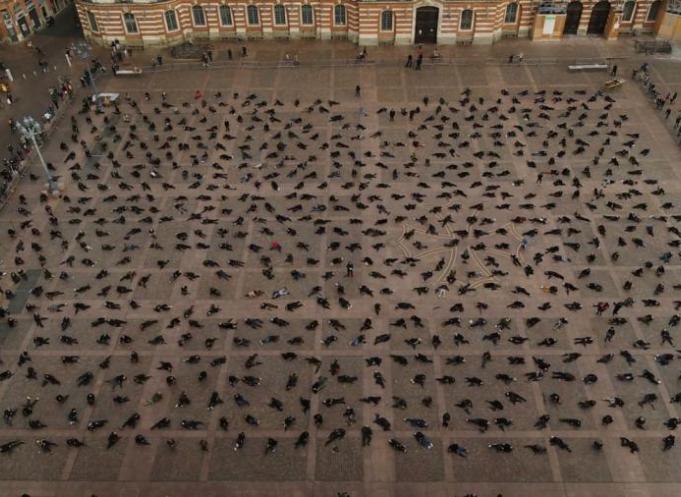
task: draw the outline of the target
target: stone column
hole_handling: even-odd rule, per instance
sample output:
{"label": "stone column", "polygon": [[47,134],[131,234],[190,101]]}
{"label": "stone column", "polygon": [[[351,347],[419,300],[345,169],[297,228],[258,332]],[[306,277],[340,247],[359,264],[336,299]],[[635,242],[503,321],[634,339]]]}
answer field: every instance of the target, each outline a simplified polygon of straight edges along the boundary
{"label": "stone column", "polygon": [[622,14],[614,9],[611,9],[608,16],[604,33],[605,40],[615,40],[619,37],[619,32],[621,17]]}

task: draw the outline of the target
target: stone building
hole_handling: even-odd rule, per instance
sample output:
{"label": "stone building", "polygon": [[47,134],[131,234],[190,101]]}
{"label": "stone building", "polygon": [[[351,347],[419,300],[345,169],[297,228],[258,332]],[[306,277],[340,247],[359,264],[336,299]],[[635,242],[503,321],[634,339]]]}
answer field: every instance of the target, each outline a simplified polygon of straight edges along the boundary
{"label": "stone building", "polygon": [[43,27],[47,24],[49,18],[54,16],[71,3],[70,0],[0,0],[0,16],[3,20],[0,24],[0,41],[12,43],[18,42],[23,40],[30,36],[33,32]]}
{"label": "stone building", "polygon": [[265,39],[284,38],[347,39],[362,45],[429,43],[447,44],[490,43],[509,37],[530,37],[534,39],[549,39],[572,35],[598,35],[611,38],[634,33],[657,32],[665,13],[665,4],[660,0],[619,0],[615,2],[592,0],[561,2],[539,2],[531,0],[416,0],[394,1],[354,0],[136,0],[75,0],[86,38],[104,45],[116,39],[127,45],[170,45],[188,41],[226,39]]}

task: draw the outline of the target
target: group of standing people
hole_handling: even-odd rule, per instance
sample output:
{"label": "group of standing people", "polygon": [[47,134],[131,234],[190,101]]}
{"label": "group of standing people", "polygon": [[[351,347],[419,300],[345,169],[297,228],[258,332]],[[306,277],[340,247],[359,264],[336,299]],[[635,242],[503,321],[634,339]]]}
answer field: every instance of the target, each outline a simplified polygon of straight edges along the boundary
{"label": "group of standing people", "polygon": [[676,105],[678,95],[677,91],[669,91],[665,92],[659,89],[657,85],[651,78],[649,71],[649,64],[643,63],[639,68],[634,70],[632,74],[634,78],[641,82],[648,95],[654,102],[657,110],[663,114],[665,122],[673,122],[672,127],[672,132],[676,141],[681,144],[681,107]]}

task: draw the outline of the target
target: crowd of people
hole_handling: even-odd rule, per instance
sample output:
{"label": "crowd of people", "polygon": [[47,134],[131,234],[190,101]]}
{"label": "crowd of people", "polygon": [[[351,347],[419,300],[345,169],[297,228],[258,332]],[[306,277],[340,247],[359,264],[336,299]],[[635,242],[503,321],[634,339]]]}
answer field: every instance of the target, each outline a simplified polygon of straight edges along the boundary
{"label": "crowd of people", "polygon": [[666,91],[658,87],[658,86],[651,77],[648,64],[644,63],[637,69],[633,70],[633,77],[642,84],[648,96],[654,103],[656,108],[663,116],[665,122],[671,125],[672,131],[677,142],[681,144],[681,108],[677,104],[678,91]]}
{"label": "crowd of people", "polygon": [[[286,100],[239,92],[201,91],[185,96],[154,92],[125,96],[117,111],[130,117],[122,125],[113,109],[96,114],[89,105],[76,115],[50,166],[66,186],[58,206],[16,195],[6,207],[16,214],[0,238],[5,250],[5,273],[0,285],[9,303],[17,300],[29,270],[41,271],[19,311],[0,310],[8,333],[28,333],[0,371],[0,382],[20,391],[0,398],[5,423],[26,433],[0,445],[7,458],[33,441],[41,452],[82,449],[89,436],[103,440],[96,450],[107,451],[129,437],[131,451],[154,445],[188,455],[215,450],[210,432],[224,432],[235,454],[256,443],[266,458],[287,448],[304,451],[312,437],[329,451],[341,452],[345,440],[356,436],[364,450],[375,444],[428,458],[438,444],[463,468],[469,459],[484,458],[501,468],[508,453],[543,458],[550,452],[628,455],[641,453],[641,439],[655,440],[655,451],[672,452],[679,419],[671,410],[681,397],[665,380],[675,369],[681,286],[671,268],[681,262],[674,189],[649,164],[658,157],[638,125],[613,98],[598,91],[534,91],[517,89],[477,94],[469,89],[452,98],[424,95],[406,106],[369,107],[358,84],[354,95],[340,100],[312,98]],[[570,440],[570,433],[588,425],[595,433],[587,448]],[[70,430],[63,443],[48,435],[51,429]],[[478,433],[485,433],[483,452],[470,446]],[[534,433],[531,443],[512,435],[515,429]],[[95,158],[90,151],[95,137],[101,150]],[[451,431],[468,430],[469,437],[452,437]]]}

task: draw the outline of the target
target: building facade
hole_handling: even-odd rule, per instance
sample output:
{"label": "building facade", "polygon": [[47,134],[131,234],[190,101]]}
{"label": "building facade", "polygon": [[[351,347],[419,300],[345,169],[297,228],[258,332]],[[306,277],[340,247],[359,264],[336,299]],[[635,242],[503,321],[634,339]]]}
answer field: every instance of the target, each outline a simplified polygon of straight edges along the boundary
{"label": "building facade", "polygon": [[47,25],[48,19],[54,16],[72,2],[69,0],[0,0],[0,16],[3,20],[0,23],[0,41],[5,42],[14,43],[22,41],[28,37],[34,32]]}
{"label": "building facade", "polygon": [[286,38],[347,39],[362,45],[429,43],[447,44],[491,43],[507,37],[558,38],[568,35],[600,35],[609,38],[640,32],[656,32],[664,15],[666,5],[662,0],[582,1],[540,3],[533,0],[416,0],[394,1],[353,0],[105,0],[75,0],[85,36],[93,42],[107,44],[116,39],[127,45],[171,45],[189,41],[212,40],[228,38],[243,39],[265,39]]}

